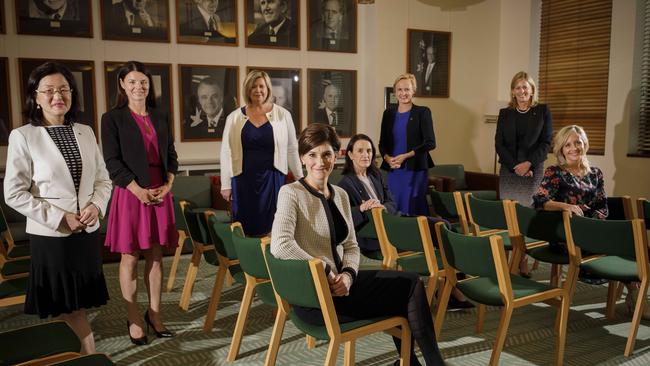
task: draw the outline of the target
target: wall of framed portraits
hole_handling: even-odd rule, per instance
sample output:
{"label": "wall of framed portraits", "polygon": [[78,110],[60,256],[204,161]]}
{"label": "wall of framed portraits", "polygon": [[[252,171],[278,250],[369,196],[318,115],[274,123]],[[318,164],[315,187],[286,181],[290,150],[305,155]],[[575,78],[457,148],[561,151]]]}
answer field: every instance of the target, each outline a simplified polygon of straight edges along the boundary
{"label": "wall of framed portraits", "polygon": [[[218,158],[221,115],[208,116],[216,103],[225,113],[241,103],[241,85],[249,67],[264,68],[274,79],[274,93],[291,109],[297,127],[304,127],[310,121],[336,118],[337,128],[343,136],[362,131],[378,142],[381,117],[387,96],[386,87],[391,87],[396,76],[408,70],[420,77],[421,88],[414,102],[432,109],[438,148],[431,153],[436,163],[463,163],[468,170],[493,172],[495,168],[494,142],[495,124],[485,123],[487,115],[495,115],[509,97],[509,85],[512,75],[523,69],[537,75],[540,0],[457,0],[451,1],[377,0],[371,5],[358,5],[352,0],[345,16],[347,23],[334,32],[324,32],[325,12],[317,0],[294,0],[284,12],[292,21],[284,23],[292,32],[279,27],[263,27],[265,18],[257,0],[220,0],[214,11],[216,18],[193,10],[193,0],[148,0],[153,6],[147,16],[135,17],[139,12],[116,11],[114,5],[122,2],[111,0],[77,0],[75,19],[33,19],[25,6],[35,0],[0,0],[0,85],[6,78],[10,110],[0,110],[0,118],[10,117],[5,126],[19,126],[21,122],[21,62],[37,59],[57,59],[88,62],[75,70],[93,92],[83,107],[95,108],[93,124],[110,105],[114,86],[111,74],[119,63],[132,59],[144,62],[154,70],[157,100],[166,105],[173,116],[176,144],[182,160],[213,160]],[[614,2],[612,18],[612,52],[609,88],[606,149],[604,155],[591,159],[604,171],[609,183],[607,192],[649,196],[650,170],[645,169],[646,160],[625,157],[631,107],[626,99],[633,85],[634,49],[633,44],[637,1]],[[70,22],[78,22],[73,31],[90,33],[62,36]],[[427,66],[431,53],[443,68],[437,70]],[[337,96],[339,103],[331,108],[327,106],[327,95]],[[0,141],[0,162],[4,161],[5,150]],[[92,3],[88,15],[83,15],[86,3]],[[106,22],[107,17],[121,21]]]}

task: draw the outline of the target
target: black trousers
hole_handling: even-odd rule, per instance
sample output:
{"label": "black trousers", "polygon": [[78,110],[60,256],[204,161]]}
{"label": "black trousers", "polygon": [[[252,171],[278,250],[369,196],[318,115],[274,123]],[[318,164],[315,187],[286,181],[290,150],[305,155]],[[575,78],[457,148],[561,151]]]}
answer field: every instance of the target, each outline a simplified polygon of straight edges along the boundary
{"label": "black trousers", "polygon": [[[417,274],[409,272],[382,270],[361,270],[358,274],[350,289],[348,296],[333,297],[334,306],[340,323],[385,316],[402,316],[407,318],[413,337],[419,345],[427,365],[444,365],[436,340],[433,325],[433,320],[423,285]],[[325,324],[320,309],[294,307],[297,316],[307,323],[318,325]],[[399,352],[400,341],[396,340],[397,351]],[[417,366],[417,359],[412,357],[415,361]]]}

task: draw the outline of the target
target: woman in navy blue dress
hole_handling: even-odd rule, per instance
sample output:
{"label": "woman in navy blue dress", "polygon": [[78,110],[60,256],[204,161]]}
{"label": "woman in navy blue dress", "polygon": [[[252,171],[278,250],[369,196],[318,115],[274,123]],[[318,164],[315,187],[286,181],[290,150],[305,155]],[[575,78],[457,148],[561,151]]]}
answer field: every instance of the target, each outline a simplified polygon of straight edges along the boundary
{"label": "woman in navy blue dress", "polygon": [[399,76],[394,83],[394,91],[398,101],[398,108],[390,108],[384,111],[382,119],[379,149],[383,159],[381,168],[388,171],[388,187],[397,205],[397,209],[404,214],[413,215],[428,215],[429,212],[426,197],[428,182],[427,170],[434,165],[428,152],[436,147],[431,112],[427,107],[413,105],[412,98],[417,88],[415,76],[407,73]]}
{"label": "woman in navy blue dress", "polygon": [[296,133],[290,112],[284,108],[271,102],[273,99],[270,78],[266,72],[253,70],[246,77],[243,87],[246,105],[233,111],[226,120],[221,148],[221,193],[224,198],[232,203],[233,220],[241,222],[246,234],[252,236],[263,236],[271,231],[279,189],[284,184],[289,168],[298,179],[303,175],[297,151]]}

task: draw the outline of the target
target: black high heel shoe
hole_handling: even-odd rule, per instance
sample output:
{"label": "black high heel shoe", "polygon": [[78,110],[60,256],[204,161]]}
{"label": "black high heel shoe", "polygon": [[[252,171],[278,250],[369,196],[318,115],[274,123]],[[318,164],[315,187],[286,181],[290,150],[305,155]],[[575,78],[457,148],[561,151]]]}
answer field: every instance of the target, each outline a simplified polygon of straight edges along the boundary
{"label": "black high heel shoe", "polygon": [[129,335],[130,340],[133,344],[138,346],[145,345],[148,343],[147,335],[146,334],[143,336],[139,338],[135,338],[131,336],[130,329],[130,323],[127,319],[127,331]]}
{"label": "black high heel shoe", "polygon": [[174,337],[174,334],[170,331],[166,329],[165,329],[161,331],[156,330],[156,329],[149,317],[148,313],[148,309],[144,314],[144,319],[147,325],[147,332],[148,334],[150,327],[158,338],[169,338]]}

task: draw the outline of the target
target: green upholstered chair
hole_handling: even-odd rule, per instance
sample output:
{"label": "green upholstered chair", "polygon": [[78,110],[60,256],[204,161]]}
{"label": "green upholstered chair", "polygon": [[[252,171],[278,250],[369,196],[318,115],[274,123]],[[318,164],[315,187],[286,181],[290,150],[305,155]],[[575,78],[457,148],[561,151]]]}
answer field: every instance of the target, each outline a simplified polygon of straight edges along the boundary
{"label": "green upholstered chair", "polygon": [[508,234],[513,247],[513,254],[510,263],[512,273],[518,272],[518,265],[524,253],[539,261],[546,263],[551,263],[551,284],[559,287],[562,265],[569,264],[569,255],[553,249],[549,243],[562,243],[566,242],[562,213],[558,211],[548,211],[538,210],[510,201],[508,205]]}
{"label": "green upholstered chair", "polygon": [[184,311],[188,310],[193,287],[201,260],[203,256],[207,263],[218,266],[218,258],[214,245],[211,241],[208,231],[205,218],[205,211],[198,210],[194,210],[195,206],[190,201],[180,201],[179,204],[182,213],[181,217],[188,231],[188,235],[191,241],[193,250],[183,288],[181,294],[179,305]]}
{"label": "green upholstered chair", "polygon": [[240,266],[243,271],[245,280],[245,286],[241,304],[232,338],[229,352],[227,358],[229,362],[235,361],[238,355],[248,315],[254,295],[257,295],[263,303],[277,307],[275,296],[263,255],[261,244],[270,242],[269,237],[259,238],[246,238],[240,223],[236,222],[231,225],[232,235],[232,243],[240,261]]}
{"label": "green upholstered chair", "polygon": [[650,201],[645,198],[638,198],[637,201],[637,208],[638,218],[644,220],[645,222],[646,228],[650,228]]}
{"label": "green upholstered chair", "polygon": [[0,366],[13,365],[36,360],[43,361],[39,364],[51,364],[71,358],[78,357],[81,349],[81,344],[79,339],[70,327],[63,321],[58,320],[25,327],[0,333]]}
{"label": "green upholstered chair", "polygon": [[22,277],[11,279],[5,279],[0,273],[0,307],[10,306],[24,303],[25,301],[26,292],[28,277]]}
{"label": "green upholstered chair", "polygon": [[[175,178],[171,193],[173,197],[176,226],[179,235],[178,244],[170,268],[166,288],[168,292],[172,290],[174,284],[180,258],[182,251],[186,248],[191,248],[192,246],[184,220],[182,216],[182,211],[179,204],[182,200],[190,201],[196,207],[208,210],[212,210],[212,189],[210,177],[204,176],[179,176]],[[226,222],[230,222],[230,218],[227,211],[219,210],[214,210],[220,221]]]}
{"label": "green upholstered chair", "polygon": [[608,220],[630,220],[634,219],[633,206],[630,196],[607,196],[607,205],[609,213],[607,219]]}
{"label": "green upholstered chair", "polygon": [[[564,288],[557,288],[512,274],[509,271],[501,236],[497,235],[479,237],[460,234],[448,230],[442,223],[437,223],[436,233],[441,244],[441,254],[444,266],[448,273],[440,300],[435,323],[437,334],[441,330],[451,291],[454,286],[470,299],[481,304],[502,307],[501,317],[489,365],[498,365],[500,354],[504,346],[510,321],[515,308],[539,302],[557,303],[559,297],[559,304],[555,327],[557,333],[556,364],[561,365],[563,360],[568,313],[570,300],[568,290]],[[458,271],[470,276],[463,280],[457,280],[455,275]]]}
{"label": "green upholstered chair", "polygon": [[403,217],[389,214],[386,210],[375,208],[372,212],[384,258],[386,258],[385,267],[389,269],[397,268],[406,271],[414,272],[427,277],[426,288],[427,299],[431,305],[438,279],[445,276],[445,272],[442,268],[442,263],[438,258],[432,239],[427,218],[423,216],[415,217]]}
{"label": "green upholstered chair", "polygon": [[[357,238],[365,238],[374,239],[378,240],[378,236],[374,222],[374,218],[373,218],[372,214],[368,214],[367,216],[369,220],[356,234]],[[384,257],[379,249],[375,251],[362,251],[363,255],[371,259],[382,261],[382,265]]]}
{"label": "green upholstered chair", "polygon": [[[288,317],[299,330],[319,340],[329,340],[327,356],[324,364],[328,366],[335,366],[339,346],[345,343],[345,365],[354,365],[355,347],[355,340],[360,337],[380,331],[387,331],[402,338],[401,353],[401,359],[402,365],[410,365],[410,352],[411,332],[405,317],[386,317],[339,323],[322,261],[318,259],[313,259],[309,261],[301,260],[284,260],[275,258],[270,252],[270,246],[264,242],[262,246],[266,264],[270,275],[279,308],[277,313],[269,347],[264,366],[271,366],[275,365],[285,323]],[[293,313],[292,306],[297,306],[321,309],[325,325],[317,326],[304,322]],[[399,332],[394,328],[400,328]]]}
{"label": "green upholstered chair", "polygon": [[214,251],[211,255],[216,254],[218,268],[209,303],[203,331],[208,332],[212,330],[222,290],[227,280],[228,272],[233,277],[234,281],[243,285],[245,284],[244,274],[240,266],[240,262],[232,240],[232,235],[229,223],[225,223],[220,221],[215,213],[211,211],[203,211],[203,215],[199,214],[196,216],[202,225],[205,224],[208,236],[208,242],[214,245]]}
{"label": "green upholstered chair", "polygon": [[477,197],[490,200],[498,200],[498,175],[487,173],[473,172],[465,171],[463,164],[439,164],[429,169],[428,173],[430,177],[438,177],[443,179],[443,191],[448,192],[460,191],[462,193],[471,192]]}
{"label": "green upholstered chair", "polygon": [[455,231],[466,234],[470,233],[468,225],[466,213],[463,202],[462,196],[460,192],[442,192],[430,189],[429,194],[434,213],[438,216],[450,222]]}
{"label": "green upholstered chair", "polygon": [[30,247],[27,245],[16,245],[10,228],[7,222],[4,212],[0,206],[0,256],[6,260],[13,260],[30,259]]}
{"label": "green upholstered chair", "polygon": [[464,201],[466,205],[467,216],[471,233],[476,236],[487,236],[495,234],[501,236],[506,250],[513,250],[508,235],[508,229],[506,215],[506,205],[508,201],[489,200],[481,199],[468,192],[464,197]]}
{"label": "green upholstered chair", "polygon": [[[642,219],[609,221],[582,217],[563,212],[564,217],[568,249],[571,261],[567,277],[570,293],[574,292],[579,270],[583,269],[596,277],[610,280],[607,308],[612,309],[611,294],[615,292],[617,282],[640,282],[640,286],[630,331],[626,344],[624,355],[628,356],[632,355],[640,322],[646,302],[649,280],[648,244],[645,225]],[[583,251],[590,253],[589,256],[583,256]]]}
{"label": "green upholstered chair", "polygon": [[106,354],[102,353],[93,353],[95,354],[84,355],[71,359],[61,362],[56,363],[53,365],[60,366],[110,366],[115,364]]}

